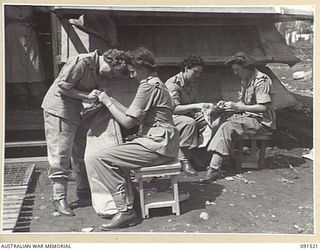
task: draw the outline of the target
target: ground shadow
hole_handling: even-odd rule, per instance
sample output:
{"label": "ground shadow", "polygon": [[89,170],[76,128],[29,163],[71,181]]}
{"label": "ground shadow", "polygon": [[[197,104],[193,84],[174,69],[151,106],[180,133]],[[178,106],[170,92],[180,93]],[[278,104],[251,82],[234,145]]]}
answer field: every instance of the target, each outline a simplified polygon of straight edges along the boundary
{"label": "ground shadow", "polygon": [[277,169],[294,168],[299,167],[305,163],[306,163],[306,160],[300,157],[290,156],[282,154],[275,154],[277,155],[270,156],[266,158],[266,161],[265,168],[270,169]]}
{"label": "ground shadow", "polygon": [[[277,129],[274,133],[271,141],[272,145],[284,149],[289,149],[301,147],[306,148],[313,148],[313,115],[308,110],[304,110],[304,107],[300,110],[293,110],[291,107],[279,110],[276,112],[277,118],[276,123]],[[309,98],[309,103],[313,99],[310,97],[295,95],[295,97],[299,96],[304,99]]]}
{"label": "ground shadow", "polygon": [[[215,183],[209,184],[204,184],[199,181],[179,181],[179,190],[180,196],[188,194],[189,198],[185,200],[180,203],[181,215],[193,210],[204,209],[206,201],[210,201],[211,202],[215,201],[218,196],[223,192],[224,186]],[[149,189],[152,192],[171,192],[170,181],[168,178],[156,178],[158,179],[153,179],[149,182],[144,182],[144,188],[147,194]],[[160,208],[156,209],[150,209],[150,217],[160,217],[167,216],[172,214],[171,208]],[[135,198],[135,202],[139,198],[138,194]],[[136,205],[138,206],[140,211],[140,206]]]}
{"label": "ground shadow", "polygon": [[190,182],[180,182],[179,184],[182,189],[190,194],[190,195],[189,199],[181,203],[181,214],[188,213],[189,211],[203,209],[206,207],[205,205],[207,201],[212,202],[213,202],[222,194],[223,190],[225,187],[222,185],[215,183],[208,184],[204,184],[199,181],[194,181]]}

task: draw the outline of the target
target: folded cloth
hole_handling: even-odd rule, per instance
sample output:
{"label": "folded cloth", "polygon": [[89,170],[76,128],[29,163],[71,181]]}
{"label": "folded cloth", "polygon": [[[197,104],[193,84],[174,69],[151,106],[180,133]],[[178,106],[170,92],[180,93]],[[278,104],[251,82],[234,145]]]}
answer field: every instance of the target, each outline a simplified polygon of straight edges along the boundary
{"label": "folded cloth", "polygon": [[200,132],[204,131],[208,123],[207,122],[204,116],[204,113],[202,112],[197,112],[194,116],[194,117],[198,131]]}
{"label": "folded cloth", "polygon": [[80,116],[83,121],[89,120],[87,119],[91,118],[92,119],[94,115],[98,113],[98,111],[105,107],[101,102],[97,101],[92,104],[86,107],[82,110],[81,109]]}

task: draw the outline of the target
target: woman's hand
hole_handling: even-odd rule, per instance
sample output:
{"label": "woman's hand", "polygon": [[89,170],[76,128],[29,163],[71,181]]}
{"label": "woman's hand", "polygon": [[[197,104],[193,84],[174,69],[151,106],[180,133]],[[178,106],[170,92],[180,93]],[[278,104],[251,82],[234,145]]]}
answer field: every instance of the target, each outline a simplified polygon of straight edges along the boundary
{"label": "woman's hand", "polygon": [[86,97],[84,101],[84,102],[89,103],[93,103],[98,100],[98,96],[102,93],[100,92],[102,91],[95,89],[89,93]]}
{"label": "woman's hand", "polygon": [[209,108],[213,106],[213,104],[211,103],[196,103],[198,104],[194,104],[196,105],[196,109],[199,109],[200,110],[204,108]]}
{"label": "woman's hand", "polygon": [[224,109],[224,106],[226,102],[222,100],[220,101],[216,104],[219,109]]}
{"label": "woman's hand", "polygon": [[227,110],[234,110],[234,111],[238,110],[238,106],[237,103],[230,101],[226,102],[225,102],[223,106],[224,109]]}
{"label": "woman's hand", "polygon": [[98,97],[99,101],[103,103],[104,105],[108,107],[112,105],[113,104],[111,99],[108,95],[107,93],[103,92],[101,92]]}

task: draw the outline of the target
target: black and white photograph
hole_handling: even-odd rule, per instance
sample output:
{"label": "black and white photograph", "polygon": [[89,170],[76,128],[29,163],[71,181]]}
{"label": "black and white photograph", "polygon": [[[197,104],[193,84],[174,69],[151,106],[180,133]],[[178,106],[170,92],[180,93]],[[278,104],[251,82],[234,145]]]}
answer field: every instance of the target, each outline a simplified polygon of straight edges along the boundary
{"label": "black and white photograph", "polygon": [[316,236],[315,210],[314,137],[314,82],[315,6],[309,5],[239,6],[141,5],[40,5],[29,3],[20,4],[2,4],[3,55],[3,140],[1,222],[1,231],[5,234],[65,233],[90,234],[137,233],[154,235],[163,233],[185,235],[279,235]]}

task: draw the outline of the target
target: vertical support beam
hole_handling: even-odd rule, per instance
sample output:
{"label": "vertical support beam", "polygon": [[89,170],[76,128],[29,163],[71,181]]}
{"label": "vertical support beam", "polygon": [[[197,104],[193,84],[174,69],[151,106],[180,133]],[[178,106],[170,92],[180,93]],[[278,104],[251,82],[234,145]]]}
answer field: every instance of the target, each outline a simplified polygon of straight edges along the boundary
{"label": "vertical support beam", "polygon": [[55,78],[57,77],[59,73],[59,69],[58,65],[60,64],[61,53],[60,52],[59,46],[60,42],[58,29],[60,28],[60,25],[58,20],[55,14],[51,12],[50,14],[51,26],[51,38],[52,44],[53,62],[53,77]]}

